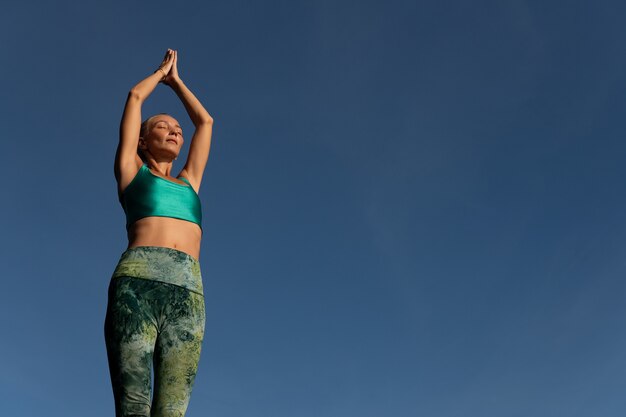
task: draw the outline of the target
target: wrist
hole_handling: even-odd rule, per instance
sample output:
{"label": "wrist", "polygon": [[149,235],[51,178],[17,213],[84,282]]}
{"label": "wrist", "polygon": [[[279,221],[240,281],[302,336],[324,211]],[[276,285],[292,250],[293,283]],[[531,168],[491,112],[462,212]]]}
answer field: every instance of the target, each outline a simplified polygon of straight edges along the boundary
{"label": "wrist", "polygon": [[154,74],[158,75],[160,79],[160,82],[164,81],[167,75],[167,74],[163,68],[162,67],[158,67],[154,72]]}

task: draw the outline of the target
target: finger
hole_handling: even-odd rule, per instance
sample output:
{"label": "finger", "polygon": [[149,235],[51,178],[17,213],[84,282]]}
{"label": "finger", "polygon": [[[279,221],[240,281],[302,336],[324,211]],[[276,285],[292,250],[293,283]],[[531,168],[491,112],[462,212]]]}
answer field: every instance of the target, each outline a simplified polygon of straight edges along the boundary
{"label": "finger", "polygon": [[165,72],[169,72],[173,62],[173,54],[171,50],[169,50],[167,58],[164,61],[161,66],[167,71]]}

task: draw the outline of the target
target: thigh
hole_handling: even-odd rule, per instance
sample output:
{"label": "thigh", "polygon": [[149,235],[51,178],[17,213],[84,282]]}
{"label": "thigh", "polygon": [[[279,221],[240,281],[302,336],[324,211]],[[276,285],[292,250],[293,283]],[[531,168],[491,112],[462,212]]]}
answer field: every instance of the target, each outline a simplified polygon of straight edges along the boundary
{"label": "thigh", "polygon": [[131,415],[144,416],[150,416],[151,367],[155,343],[157,336],[157,329],[150,299],[145,296],[151,292],[151,281],[133,278],[114,278],[109,288],[109,297],[105,322],[105,338],[116,408],[116,416],[123,416]]}
{"label": "thigh", "polygon": [[157,340],[154,361],[154,373],[155,377],[154,386],[153,417],[180,417],[184,416],[189,400],[197,369],[204,334],[205,314],[204,297],[198,294],[179,287],[173,287],[168,305],[164,312],[165,317]]}

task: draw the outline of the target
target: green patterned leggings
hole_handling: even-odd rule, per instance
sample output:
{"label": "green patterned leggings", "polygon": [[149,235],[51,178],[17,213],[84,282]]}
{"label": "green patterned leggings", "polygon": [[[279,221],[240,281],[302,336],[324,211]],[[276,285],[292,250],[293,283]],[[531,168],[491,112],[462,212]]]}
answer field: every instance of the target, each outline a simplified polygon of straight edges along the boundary
{"label": "green patterned leggings", "polygon": [[[105,325],[105,336],[117,417],[183,417],[187,408],[197,368],[204,333],[205,311],[199,267],[196,260],[188,255],[173,249],[157,247],[139,247],[127,250],[122,256],[109,286],[109,297]],[[151,400],[151,367],[154,366],[154,394]]]}

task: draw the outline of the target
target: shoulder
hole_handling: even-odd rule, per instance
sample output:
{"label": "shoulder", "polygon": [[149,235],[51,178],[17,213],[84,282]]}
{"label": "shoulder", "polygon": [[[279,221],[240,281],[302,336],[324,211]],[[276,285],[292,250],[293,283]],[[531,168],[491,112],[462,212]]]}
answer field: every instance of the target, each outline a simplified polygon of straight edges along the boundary
{"label": "shoulder", "polygon": [[200,184],[196,182],[192,177],[191,179],[189,173],[186,168],[183,168],[177,177],[177,178],[182,180],[186,182],[196,193],[196,195],[199,191],[199,186]]}

